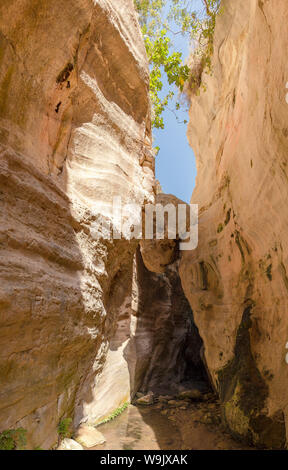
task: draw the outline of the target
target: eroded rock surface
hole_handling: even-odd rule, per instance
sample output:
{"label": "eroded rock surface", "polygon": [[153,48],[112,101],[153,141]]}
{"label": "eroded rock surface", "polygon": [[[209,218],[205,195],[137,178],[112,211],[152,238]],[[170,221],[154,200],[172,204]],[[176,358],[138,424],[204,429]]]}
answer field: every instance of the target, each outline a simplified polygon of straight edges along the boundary
{"label": "eroded rock surface", "polygon": [[188,137],[196,155],[198,175],[192,201],[200,206],[198,250],[182,253],[180,272],[184,291],[191,304],[197,325],[205,346],[205,356],[214,384],[220,395],[224,421],[235,435],[249,440],[258,445],[276,448],[284,446],[288,421],[288,367],[285,361],[288,329],[288,276],[288,215],[286,203],[288,197],[287,148],[287,118],[288,106],[286,101],[287,59],[285,54],[288,44],[287,24],[288,12],[286,0],[255,1],[235,0],[223,0],[222,12],[217,21],[213,62],[213,76],[203,76],[208,91],[191,97],[190,119]]}
{"label": "eroded rock surface", "polygon": [[[63,416],[75,416],[75,425],[89,420],[89,414],[103,392],[97,381],[105,363],[110,339],[117,334],[117,320],[121,305],[123,315],[132,280],[132,261],[136,245],[125,240],[101,242],[94,237],[94,224],[100,216],[110,220],[113,196],[122,196],[122,202],[143,203],[151,198],[153,179],[153,156],[151,150],[148,67],[140,30],[131,0],[70,0],[52,0],[48,2],[36,0],[3,0],[0,7],[0,130],[1,278],[0,282],[1,346],[0,430],[22,426],[28,430],[29,447],[49,448],[57,442],[57,424]],[[108,381],[111,392],[108,410],[101,402],[103,416],[119,406],[129,397],[129,380],[124,379],[118,387],[111,388],[112,377]],[[114,354],[113,359],[115,369],[118,361]],[[122,357],[121,346],[118,357]]]}

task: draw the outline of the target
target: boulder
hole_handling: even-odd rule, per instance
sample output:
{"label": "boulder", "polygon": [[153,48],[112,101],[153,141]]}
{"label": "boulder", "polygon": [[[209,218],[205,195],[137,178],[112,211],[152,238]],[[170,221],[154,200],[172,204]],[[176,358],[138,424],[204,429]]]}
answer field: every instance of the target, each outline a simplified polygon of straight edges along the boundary
{"label": "boulder", "polygon": [[171,400],[169,400],[167,404],[172,407],[182,407],[183,405],[183,401]]}
{"label": "boulder", "polygon": [[[121,197],[123,205],[132,201],[140,206],[154,198],[154,179],[149,90],[149,71],[144,43],[132,0],[54,0],[46,2],[41,0],[6,0],[0,4],[0,244],[1,272],[0,276],[1,356],[0,431],[20,425],[27,430],[27,446],[33,449],[38,442],[47,450],[57,441],[57,425],[60,418],[73,410],[76,426],[83,421],[98,422],[130,398],[130,376],[123,350],[129,337],[131,284],[134,255],[138,242],[127,237],[120,240],[108,240],[99,236],[113,221],[113,197]],[[125,329],[119,324],[126,320]]]}
{"label": "boulder", "polygon": [[154,397],[153,393],[148,393],[148,394],[141,397],[137,399],[135,403],[138,405],[152,405],[154,402]]}
{"label": "boulder", "polygon": [[87,425],[81,425],[78,429],[75,436],[75,439],[78,443],[87,448],[91,448],[101,444],[105,443],[106,440],[102,433],[98,431],[95,427]]}
{"label": "boulder", "polygon": [[203,395],[199,390],[195,389],[190,389],[192,390],[186,390],[179,393],[178,398],[181,400],[189,399],[198,401],[202,399]]}

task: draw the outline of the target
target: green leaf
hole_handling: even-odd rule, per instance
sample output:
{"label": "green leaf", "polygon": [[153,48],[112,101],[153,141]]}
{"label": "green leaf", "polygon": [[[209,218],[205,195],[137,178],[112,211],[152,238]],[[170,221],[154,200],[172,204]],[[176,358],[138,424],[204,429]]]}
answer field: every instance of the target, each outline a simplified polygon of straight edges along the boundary
{"label": "green leaf", "polygon": [[[193,9],[194,0],[172,0],[168,9],[166,0],[134,0],[135,7],[139,13],[139,19],[144,39],[146,51],[150,66],[150,94],[153,111],[152,127],[164,129],[163,112],[175,95],[173,89],[183,92],[185,85],[198,95],[200,85],[204,91],[206,86],[202,82],[203,72],[212,73],[211,57],[213,52],[213,39],[216,17],[220,10],[220,0],[201,0],[204,8],[200,12]],[[199,63],[198,69],[193,73],[187,65],[183,63],[181,52],[176,50],[170,36],[180,33],[189,41],[193,39],[197,41],[198,45],[194,51],[194,55]],[[161,92],[163,88],[163,76],[165,76],[171,89],[165,98],[161,97]],[[176,101],[175,108],[177,112],[180,108],[180,103]],[[180,29],[176,32],[172,31],[172,24]]]}

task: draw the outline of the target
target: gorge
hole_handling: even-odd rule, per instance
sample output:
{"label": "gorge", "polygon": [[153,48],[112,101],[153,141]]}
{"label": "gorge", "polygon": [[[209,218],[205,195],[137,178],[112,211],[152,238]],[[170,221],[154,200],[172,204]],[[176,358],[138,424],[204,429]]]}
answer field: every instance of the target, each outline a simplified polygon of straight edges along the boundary
{"label": "gorge", "polygon": [[149,66],[133,0],[48,0],[2,0],[0,7],[0,260],[1,264],[0,301],[0,432],[20,428],[27,430],[27,448],[53,449],[60,443],[57,430],[62,419],[71,418],[74,433],[82,424],[96,426],[127,404],[148,394],[176,396],[194,387],[202,394],[219,398],[222,424],[232,437],[247,445],[273,449],[286,449],[288,416],[287,384],[288,298],[288,213],[284,208],[288,196],[286,66],[288,8],[286,0],[224,0],[215,26],[212,75],[203,73],[200,78],[206,89],[186,90],[190,105],[188,139],[196,155],[198,174],[191,202],[199,207],[199,241],[196,250],[179,251],[179,236],[174,240],[105,239],[93,237],[93,225],[101,220],[111,223],[113,197],[120,196],[124,204],[180,203],[173,195],[159,194],[155,180],[149,92]]}

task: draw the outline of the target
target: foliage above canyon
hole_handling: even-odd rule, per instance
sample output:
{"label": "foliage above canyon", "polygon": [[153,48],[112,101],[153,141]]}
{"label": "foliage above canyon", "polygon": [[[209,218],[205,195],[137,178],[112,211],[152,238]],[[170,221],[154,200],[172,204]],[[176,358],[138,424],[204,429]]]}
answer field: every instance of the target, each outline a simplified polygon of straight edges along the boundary
{"label": "foliage above canyon", "polygon": [[[163,112],[175,95],[175,89],[182,92],[187,81],[192,90],[198,88],[201,82],[201,75],[204,70],[211,72],[211,58],[213,50],[213,35],[215,27],[216,16],[220,8],[220,0],[200,0],[200,9],[198,0],[173,0],[169,1],[163,0],[133,0],[138,11],[147,54],[150,65],[150,93],[153,109],[153,127],[164,129]],[[175,46],[173,39],[178,34],[182,35],[183,39],[192,44],[196,67],[191,68],[183,62],[182,54]],[[169,93],[161,97],[161,92],[165,77],[170,87]],[[180,103],[176,99],[175,106],[177,111],[180,107]]]}

